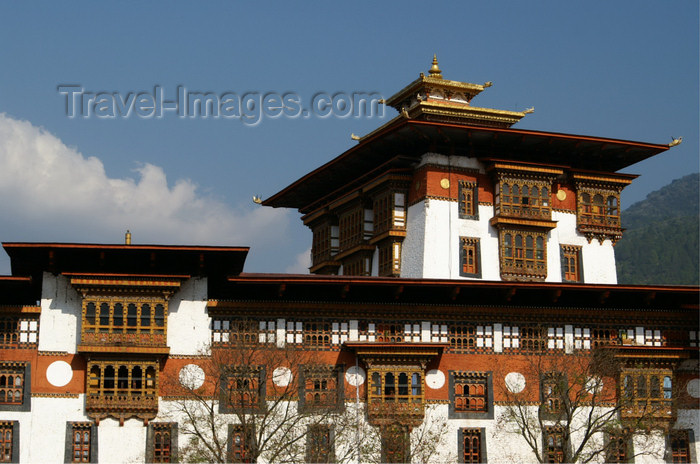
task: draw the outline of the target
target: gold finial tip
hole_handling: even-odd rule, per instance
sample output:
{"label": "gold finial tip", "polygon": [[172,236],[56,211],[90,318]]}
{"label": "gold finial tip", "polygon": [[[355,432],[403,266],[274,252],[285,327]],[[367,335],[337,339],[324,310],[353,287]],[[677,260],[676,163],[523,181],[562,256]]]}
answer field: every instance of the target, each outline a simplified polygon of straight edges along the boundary
{"label": "gold finial tip", "polygon": [[129,230],[127,230],[125,234],[125,243],[126,245],[130,245],[131,243],[131,234]]}
{"label": "gold finial tip", "polygon": [[669,147],[673,147],[679,145],[682,141],[683,137],[673,138],[672,136],[672,142],[668,144]]}
{"label": "gold finial tip", "polygon": [[434,54],[432,65],[429,71],[430,76],[438,78],[442,78],[441,70],[439,69],[438,62],[436,54]]}

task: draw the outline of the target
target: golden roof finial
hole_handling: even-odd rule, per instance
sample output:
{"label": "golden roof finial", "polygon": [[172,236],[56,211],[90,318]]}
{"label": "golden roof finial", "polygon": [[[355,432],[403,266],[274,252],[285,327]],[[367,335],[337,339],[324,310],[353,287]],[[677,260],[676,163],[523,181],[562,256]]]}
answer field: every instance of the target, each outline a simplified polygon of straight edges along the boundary
{"label": "golden roof finial", "polygon": [[435,53],[434,55],[431,68],[430,67],[429,73],[430,77],[433,77],[442,79],[442,76],[441,71],[438,66],[438,61]]}
{"label": "golden roof finial", "polygon": [[127,245],[131,245],[131,234],[129,230],[127,230],[125,234],[125,244]]}

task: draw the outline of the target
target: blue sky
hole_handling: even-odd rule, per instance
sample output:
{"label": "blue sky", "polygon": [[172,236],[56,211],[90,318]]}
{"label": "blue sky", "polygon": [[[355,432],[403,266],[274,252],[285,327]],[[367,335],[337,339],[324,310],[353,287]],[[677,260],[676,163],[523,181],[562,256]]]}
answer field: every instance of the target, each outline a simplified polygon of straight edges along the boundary
{"label": "blue sky", "polygon": [[[516,111],[534,106],[535,111],[514,127],[662,143],[683,135],[682,145],[625,170],[642,176],[623,192],[624,208],[674,179],[698,170],[698,1],[636,1],[538,2],[311,2],[300,5],[292,2],[136,2],[0,3],[0,134],[0,241],[55,241],[121,243],[126,229],[131,229],[135,243],[220,244],[252,247],[245,269],[250,272],[302,272],[312,237],[295,211],[274,210],[254,205],[251,196],[269,197],[309,171],[353,146],[350,134],[366,134],[396,115],[390,108],[384,118],[265,118],[254,126],[233,118],[180,118],[170,113],[161,118],[66,117],[66,97],[56,87],[72,83],[90,92],[151,92],[159,85],[169,99],[181,85],[190,90],[216,93],[295,92],[305,104],[316,92],[377,92],[386,98],[427,70],[436,52],[445,78],[478,83],[494,81],[472,104]],[[0,273],[9,273],[8,258],[1,256]]]}

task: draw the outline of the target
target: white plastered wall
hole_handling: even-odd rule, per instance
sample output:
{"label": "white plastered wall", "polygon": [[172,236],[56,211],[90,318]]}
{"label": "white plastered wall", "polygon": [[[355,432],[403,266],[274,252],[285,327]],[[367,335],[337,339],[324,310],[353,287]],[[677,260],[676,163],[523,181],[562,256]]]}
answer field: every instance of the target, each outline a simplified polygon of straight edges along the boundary
{"label": "white plastered wall", "polygon": [[143,463],[145,460],[145,454],[147,429],[142,420],[131,419],[125,421],[123,426],[119,426],[119,421],[109,418],[101,420],[98,429],[98,446],[99,462],[119,464],[124,464]]}
{"label": "white plastered wall", "polygon": [[48,463],[63,462],[65,454],[65,446],[66,426],[67,422],[74,422],[90,421],[84,413],[84,395],[80,395],[76,398],[53,398],[31,397],[32,406],[31,411],[23,412],[1,412],[2,420],[19,422],[20,453],[18,462],[27,463]]}
{"label": "white plastered wall", "polygon": [[192,278],[183,283],[179,291],[170,298],[169,304],[167,344],[170,348],[170,355],[200,355],[211,342],[210,319],[207,312],[207,278]]}
{"label": "white plastered wall", "polygon": [[402,277],[460,279],[474,279],[460,276],[460,237],[476,237],[480,239],[481,280],[500,280],[498,250],[498,239],[496,231],[489,224],[489,220],[493,215],[493,206],[479,205],[479,220],[459,219],[458,202],[442,200],[427,199],[409,207],[408,214],[409,229],[403,245],[402,258]]}
{"label": "white plastered wall", "polygon": [[42,279],[42,288],[41,311],[39,329],[40,330],[38,347],[39,351],[62,351],[72,354],[76,352],[81,319],[81,296],[71,287],[69,279],[63,276],[44,272]]}
{"label": "white plastered wall", "polygon": [[576,230],[576,214],[557,211],[553,211],[552,219],[557,222],[557,227],[552,231],[548,245],[548,276],[547,281],[554,282],[561,282],[561,265],[559,245],[574,245],[582,247],[581,254],[584,283],[601,284],[617,284],[614,248],[611,241],[607,238],[602,244],[595,238],[589,243],[587,239]]}

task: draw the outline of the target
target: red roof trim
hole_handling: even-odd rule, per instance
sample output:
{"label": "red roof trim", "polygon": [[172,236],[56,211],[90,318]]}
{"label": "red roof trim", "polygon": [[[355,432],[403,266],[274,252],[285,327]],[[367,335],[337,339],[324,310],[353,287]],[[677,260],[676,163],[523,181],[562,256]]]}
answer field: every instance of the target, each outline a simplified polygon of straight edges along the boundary
{"label": "red roof trim", "polygon": [[639,291],[666,291],[694,293],[700,291],[700,286],[653,286],[606,284],[576,284],[552,282],[548,283],[516,282],[471,280],[429,279],[421,279],[386,277],[352,276],[333,276],[306,274],[278,274],[242,273],[238,276],[234,276],[226,279],[230,282],[272,284],[276,284],[282,281],[293,283],[311,283],[346,284],[350,283],[384,285],[417,285],[430,286],[501,287],[553,289]]}
{"label": "red roof trim", "polygon": [[249,251],[250,247],[201,246],[173,245],[155,245],[97,244],[63,243],[46,243],[4,242],[1,244],[5,248],[54,248],[77,249],[95,249],[118,250],[127,250],[131,249],[138,250],[165,250],[188,251]]}

